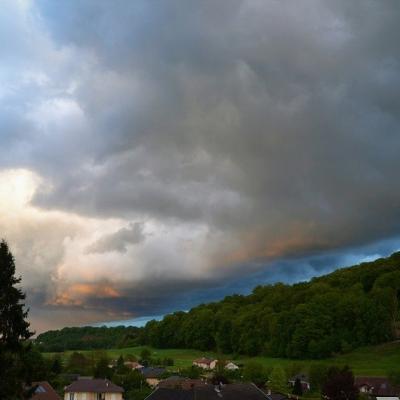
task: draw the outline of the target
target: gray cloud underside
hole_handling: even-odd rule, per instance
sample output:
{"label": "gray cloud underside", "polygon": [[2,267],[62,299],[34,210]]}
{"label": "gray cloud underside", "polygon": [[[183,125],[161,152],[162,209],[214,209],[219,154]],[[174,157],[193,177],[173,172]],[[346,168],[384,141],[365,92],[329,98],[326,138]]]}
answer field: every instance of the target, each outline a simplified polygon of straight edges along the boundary
{"label": "gray cloud underside", "polygon": [[[34,19],[45,36],[42,53],[30,45],[25,31],[5,23],[3,30],[14,33],[16,43],[13,49],[0,48],[18,66],[27,55],[38,70],[44,69],[52,83],[43,86],[38,78],[31,80],[0,98],[2,128],[0,137],[9,150],[0,161],[2,167],[23,166],[35,170],[53,184],[51,190],[38,191],[33,203],[41,209],[62,210],[96,218],[119,218],[128,221],[150,219],[172,225],[198,224],[223,237],[224,242],[241,243],[247,255],[224,265],[219,258],[211,274],[190,282],[177,276],[155,282],[150,274],[141,281],[143,291],[133,284],[120,290],[138,294],[117,299],[89,299],[87,304],[114,302],[111,308],[144,314],[179,305],[177,291],[199,299],[198,289],[211,287],[223,275],[227,280],[267,271],[260,279],[265,281],[278,270],[285,271],[281,279],[292,275],[280,264],[269,264],[280,259],[310,257],[325,251],[338,255],[321,264],[323,271],[340,264],[340,251],[351,254],[351,248],[396,237],[400,234],[400,187],[397,183],[400,169],[400,49],[398,45],[400,9],[397,1],[273,1],[168,1],[164,2],[88,1],[38,1]],[[130,243],[141,243],[144,238],[131,227],[98,239],[88,252],[126,251]],[[51,119],[52,111],[68,108],[61,123]],[[363,253],[374,254],[374,247]]]}
{"label": "gray cloud underside", "polygon": [[54,38],[61,44],[75,46],[95,54],[99,65],[94,77],[81,83],[76,96],[98,139],[90,154],[93,169],[81,174],[64,172],[53,192],[36,198],[41,206],[75,209],[79,212],[116,216],[142,213],[159,218],[173,218],[180,221],[199,220],[223,230],[238,232],[253,230],[262,236],[262,246],[277,235],[286,236],[298,227],[311,243],[330,247],[390,236],[399,231],[400,189],[395,183],[400,166],[399,97],[399,51],[397,42],[399,7],[390,2],[383,6],[371,1],[329,3],[312,1],[290,6],[276,2],[201,2],[170,2],[162,4],[140,2],[130,7],[124,2],[109,7],[107,2],[86,2],[78,7],[72,2],[65,2],[61,8],[50,1],[42,7]]}
{"label": "gray cloud underside", "polygon": [[116,251],[124,253],[126,252],[128,246],[140,243],[145,240],[145,235],[143,231],[143,223],[136,222],[134,223],[130,223],[128,227],[122,228],[116,232],[102,237],[95,242],[88,246],[87,251],[89,253],[105,253],[111,251]]}

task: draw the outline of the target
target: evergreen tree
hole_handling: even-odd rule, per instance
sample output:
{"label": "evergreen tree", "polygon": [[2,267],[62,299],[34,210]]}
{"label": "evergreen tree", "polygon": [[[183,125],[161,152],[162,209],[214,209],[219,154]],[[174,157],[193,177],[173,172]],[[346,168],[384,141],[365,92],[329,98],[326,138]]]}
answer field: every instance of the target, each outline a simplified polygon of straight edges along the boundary
{"label": "evergreen tree", "polygon": [[108,366],[109,362],[108,358],[100,358],[96,363],[93,372],[95,378],[110,379],[112,378],[113,370]]}
{"label": "evergreen tree", "polygon": [[302,381],[298,378],[296,378],[294,384],[293,390],[292,392],[294,395],[301,396],[303,395],[303,390],[301,382]]}
{"label": "evergreen tree", "polygon": [[24,303],[25,295],[20,289],[16,287],[22,279],[15,277],[15,265],[13,256],[10,251],[6,242],[4,240],[0,242],[0,366],[0,398],[3,400],[13,400],[23,398],[23,394],[24,385],[31,383],[27,372],[23,365],[23,361],[27,354],[32,349],[24,342],[32,336],[32,332],[29,329],[29,324],[26,320],[27,314]]}
{"label": "evergreen tree", "polygon": [[117,360],[116,367],[115,369],[116,373],[121,374],[125,374],[129,372],[129,368],[125,365],[125,363],[124,359],[122,355],[121,354]]}
{"label": "evergreen tree", "polygon": [[57,376],[58,375],[62,372],[63,367],[60,356],[57,355],[53,358],[50,369],[53,374]]}
{"label": "evergreen tree", "polygon": [[149,360],[151,357],[151,351],[147,348],[146,347],[142,349],[140,355],[142,360],[144,360],[149,361]]}

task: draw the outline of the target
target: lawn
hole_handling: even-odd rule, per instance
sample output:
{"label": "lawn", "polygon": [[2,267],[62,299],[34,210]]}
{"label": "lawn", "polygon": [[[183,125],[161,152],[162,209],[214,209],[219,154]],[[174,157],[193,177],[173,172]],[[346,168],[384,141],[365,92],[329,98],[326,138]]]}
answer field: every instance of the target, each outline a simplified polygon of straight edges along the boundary
{"label": "lawn", "polygon": [[[276,365],[280,365],[284,367],[294,363],[300,364],[306,372],[310,363],[322,363],[328,365],[349,365],[353,370],[355,375],[376,376],[385,376],[390,369],[397,368],[400,364],[400,342],[393,342],[381,345],[361,348],[350,353],[322,360],[295,360],[266,357],[240,357],[234,358],[235,363],[241,364],[245,364],[251,360],[257,361],[261,363],[266,367],[270,368]],[[192,365],[192,360],[203,356],[213,358],[218,358],[217,353],[186,349],[152,349],[152,358],[164,358],[166,357],[174,359],[174,370]],[[131,354],[139,357],[141,351],[144,347],[127,348],[106,350],[110,358],[116,359],[121,355],[126,355]],[[67,359],[71,351],[61,353],[63,360]],[[93,353],[90,351],[82,351],[82,353],[88,354]],[[49,357],[55,353],[44,353]],[[232,359],[231,355],[224,358]]]}

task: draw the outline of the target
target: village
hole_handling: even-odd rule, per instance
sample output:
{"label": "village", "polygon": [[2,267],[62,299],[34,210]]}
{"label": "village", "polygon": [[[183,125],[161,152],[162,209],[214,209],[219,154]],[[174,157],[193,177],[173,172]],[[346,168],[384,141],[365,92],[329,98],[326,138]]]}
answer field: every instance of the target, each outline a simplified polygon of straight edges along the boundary
{"label": "village", "polygon": [[[280,367],[272,369],[270,377],[266,382],[248,380],[243,365],[239,365],[230,360],[220,360],[204,357],[193,360],[192,365],[188,370],[183,370],[179,373],[173,373],[164,367],[156,366],[150,366],[147,360],[126,360],[122,356],[109,362],[107,368],[117,373],[122,370],[134,375],[138,378],[140,390],[147,389],[149,394],[144,398],[148,400],[217,400],[221,399],[230,400],[292,400],[321,398],[320,389],[312,386],[312,380],[306,373],[298,373],[287,378]],[[357,398],[365,400],[399,400],[400,392],[400,386],[394,384],[391,379],[384,377],[369,377],[358,376],[354,377],[348,368],[344,366],[343,370],[337,369],[337,376],[330,376],[331,382],[325,381],[325,385],[332,385],[332,390],[338,392],[342,391],[345,399],[351,400]],[[119,385],[106,378],[97,378],[75,374],[68,374],[71,383],[64,387],[63,394],[63,400],[124,400],[126,391],[123,384]],[[47,381],[32,382],[34,390],[31,400],[61,400],[62,398]],[[253,371],[255,378],[258,371]]]}

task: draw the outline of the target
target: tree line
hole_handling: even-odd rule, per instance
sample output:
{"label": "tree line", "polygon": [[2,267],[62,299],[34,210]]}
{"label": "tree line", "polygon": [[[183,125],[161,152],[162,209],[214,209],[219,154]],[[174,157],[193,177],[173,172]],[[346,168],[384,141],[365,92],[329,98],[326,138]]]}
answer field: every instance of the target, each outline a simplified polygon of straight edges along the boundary
{"label": "tree line", "polygon": [[60,330],[51,330],[38,335],[36,342],[39,349],[48,352],[61,352],[67,350],[91,350],[130,347],[137,345],[141,334],[141,329],[136,327],[129,327],[121,326],[109,328],[105,327],[96,327],[86,326],[84,327],[66,327]]}
{"label": "tree line", "polygon": [[216,351],[227,354],[261,355],[299,359],[311,358],[316,359],[325,358],[337,353],[345,353],[361,346],[378,344],[392,340],[396,335],[396,324],[399,318],[400,280],[400,251],[389,257],[338,270],[330,274],[301,283],[290,285],[279,283],[272,285],[257,286],[250,295],[234,295],[226,297],[222,301],[199,305],[188,312],[177,312],[167,315],[160,321],[150,321],[142,328],[68,328],[39,335],[38,340],[45,350],[56,350],[55,346],[61,346],[65,349],[94,348],[101,343],[104,348],[129,345],[148,345],[158,348],[189,348],[207,351]]}
{"label": "tree line", "polygon": [[361,346],[378,344],[395,338],[395,327],[399,317],[400,281],[400,251],[387,258],[338,270],[330,274],[313,279],[309,282],[288,285],[280,283],[264,286],[257,286],[249,296],[230,295],[221,301],[198,306],[187,312],[178,312],[167,315],[160,321],[151,321],[145,326],[141,335],[142,343],[161,348],[190,348],[202,350],[216,350],[223,353],[285,357],[297,359],[312,358],[325,358],[335,353],[344,353]]}

